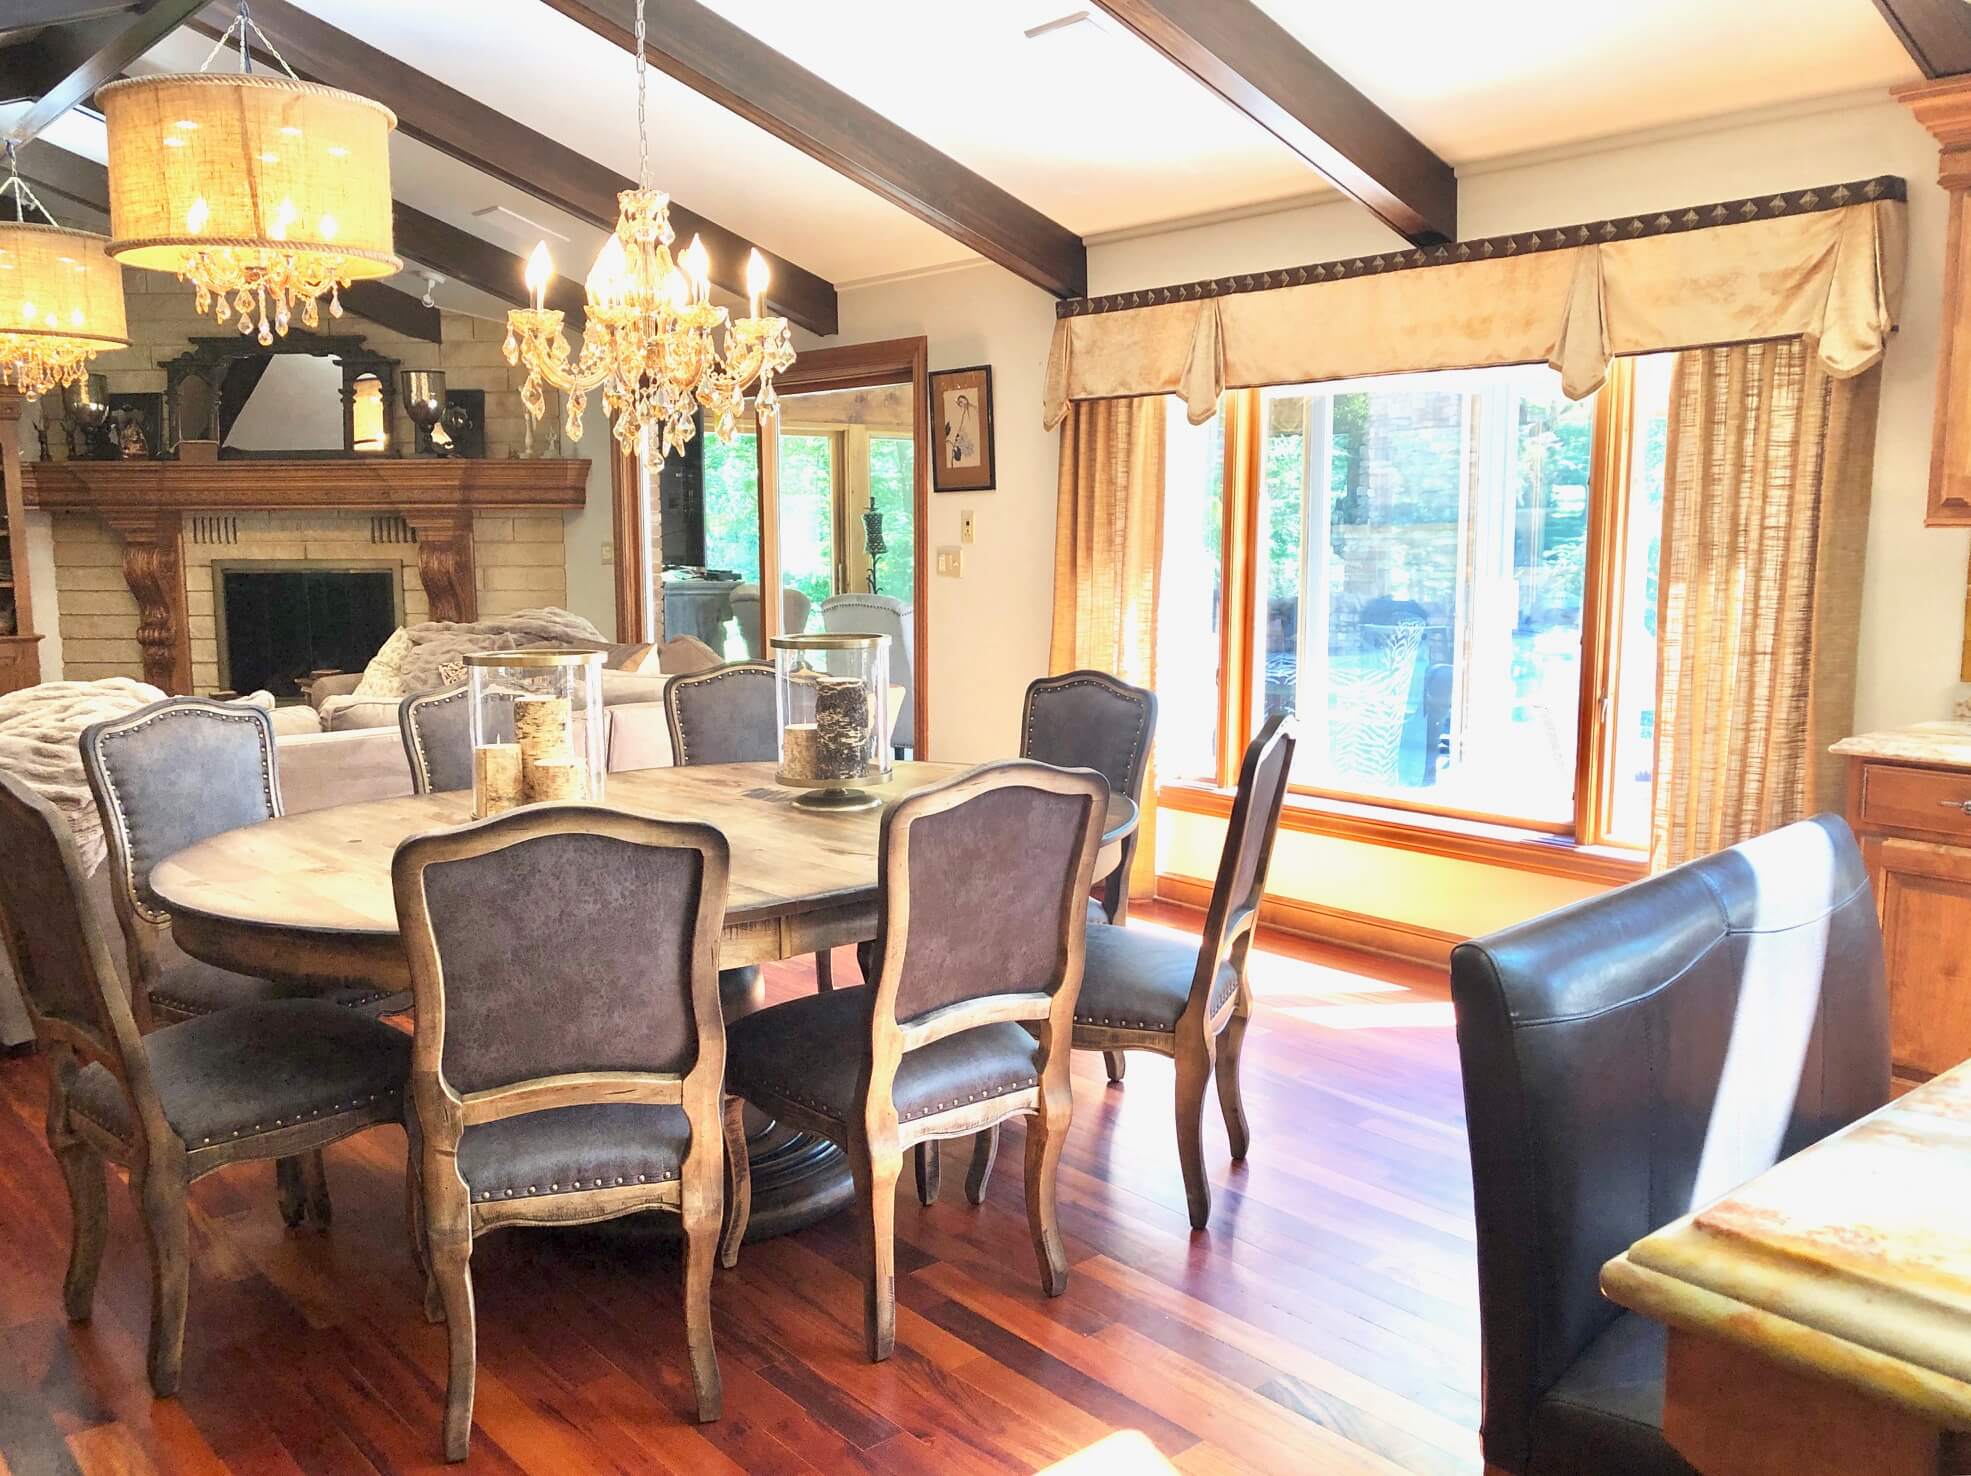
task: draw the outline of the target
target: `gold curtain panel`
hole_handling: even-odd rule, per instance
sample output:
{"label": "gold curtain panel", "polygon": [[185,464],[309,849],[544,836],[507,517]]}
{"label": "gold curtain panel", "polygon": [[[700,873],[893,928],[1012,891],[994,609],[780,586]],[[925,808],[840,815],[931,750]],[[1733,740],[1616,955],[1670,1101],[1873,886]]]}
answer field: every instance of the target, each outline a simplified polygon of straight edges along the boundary
{"label": "gold curtain panel", "polygon": [[[1226,281],[1144,293],[1145,306],[1117,308],[1115,299],[1061,305],[1044,387],[1044,425],[1057,427],[1072,401],[1177,393],[1194,424],[1210,419],[1222,390],[1404,372],[1546,362],[1561,373],[1566,394],[1581,399],[1598,389],[1614,356],[1775,339],[1802,339],[1830,376],[1852,378],[1879,360],[1900,308],[1906,244],[1905,203],[1899,198],[1863,198],[1902,182],[1872,181],[1756,203],[1703,207],[1654,217],[1659,232],[1622,238],[1622,222],[1435,248],[1426,266],[1403,254],[1275,273],[1290,284],[1255,291]],[[1673,223],[1714,218],[1730,221],[1691,229]]]}

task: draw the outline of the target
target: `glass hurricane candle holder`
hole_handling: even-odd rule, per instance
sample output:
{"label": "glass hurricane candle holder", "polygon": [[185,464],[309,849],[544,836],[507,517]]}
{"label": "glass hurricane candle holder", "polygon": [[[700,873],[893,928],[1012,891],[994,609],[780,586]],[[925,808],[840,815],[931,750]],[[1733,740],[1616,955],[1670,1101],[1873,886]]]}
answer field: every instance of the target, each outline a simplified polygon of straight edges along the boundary
{"label": "glass hurricane candle holder", "polygon": [[807,791],[794,802],[809,809],[856,810],[879,806],[881,799],[861,786],[884,784],[892,770],[889,700],[889,636],[828,633],[774,637],[769,643],[774,657],[780,754],[777,782]]}
{"label": "glass hurricane candle holder", "polygon": [[465,658],[468,673],[475,819],[523,804],[547,802],[602,802],[604,786],[604,713],[601,684],[602,651],[582,649],[546,648],[475,653]]}

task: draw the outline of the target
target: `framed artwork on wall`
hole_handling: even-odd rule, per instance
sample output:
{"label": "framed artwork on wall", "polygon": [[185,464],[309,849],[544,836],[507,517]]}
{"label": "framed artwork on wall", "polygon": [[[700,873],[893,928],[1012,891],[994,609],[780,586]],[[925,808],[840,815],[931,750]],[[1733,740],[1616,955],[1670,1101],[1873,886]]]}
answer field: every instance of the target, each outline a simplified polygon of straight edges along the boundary
{"label": "framed artwork on wall", "polygon": [[989,364],[929,374],[929,393],[935,438],[932,490],[940,493],[991,490],[995,485],[995,469],[991,374]]}

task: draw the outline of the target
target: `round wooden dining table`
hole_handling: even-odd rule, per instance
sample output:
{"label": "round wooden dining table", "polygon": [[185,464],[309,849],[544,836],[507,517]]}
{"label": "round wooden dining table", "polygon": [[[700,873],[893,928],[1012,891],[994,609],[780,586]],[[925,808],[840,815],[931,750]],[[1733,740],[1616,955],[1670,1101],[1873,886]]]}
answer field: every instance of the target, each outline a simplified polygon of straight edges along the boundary
{"label": "round wooden dining table", "polygon": [[[363,982],[391,992],[410,988],[394,902],[390,864],[396,846],[407,837],[464,823],[471,817],[469,791],[386,799],[281,817],[217,835],[166,858],[152,871],[151,888],[171,915],[174,940],[191,956],[226,969],[275,980]],[[872,939],[876,931],[877,857],[881,810],[823,813],[794,805],[798,791],[775,785],[772,762],[659,768],[608,774],[603,802],[609,807],[668,819],[710,822],[727,836],[731,851],[730,886],[719,960],[722,969],[798,957]],[[761,1120],[752,1123],[753,1238],[788,1232],[838,1209],[852,1194],[846,1163],[832,1144]],[[901,761],[877,792],[887,801],[965,772],[967,765]],[[1096,877],[1111,873],[1139,817],[1127,796],[1111,795]],[[763,985],[754,976],[726,993],[729,1020],[764,1006]]]}

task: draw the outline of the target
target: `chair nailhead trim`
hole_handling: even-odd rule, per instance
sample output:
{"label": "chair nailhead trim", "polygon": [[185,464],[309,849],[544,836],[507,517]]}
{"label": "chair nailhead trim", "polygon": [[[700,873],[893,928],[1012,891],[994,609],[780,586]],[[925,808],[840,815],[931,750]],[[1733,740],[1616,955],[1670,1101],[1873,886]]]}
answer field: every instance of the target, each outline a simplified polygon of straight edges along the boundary
{"label": "chair nailhead trim", "polygon": [[[484,1202],[497,1198],[511,1198],[516,1192],[512,1187],[496,1191],[490,1190],[479,1191],[473,1198],[475,1202]],[[578,1179],[564,1189],[557,1183],[550,1183],[546,1193],[579,1192],[584,1189],[583,1182]],[[521,1192],[528,1196],[536,1196],[543,1192],[537,1185],[529,1185]],[[657,1182],[667,1182],[677,1178],[678,1174],[674,1172],[657,1176]],[[588,1187],[595,1189],[605,1187],[605,1179],[597,1178]],[[649,1181],[649,1176],[640,1174],[635,1176],[635,1183],[642,1184]],[[627,1181],[619,1176],[613,1179],[613,1185],[622,1185]]]}

